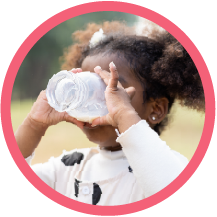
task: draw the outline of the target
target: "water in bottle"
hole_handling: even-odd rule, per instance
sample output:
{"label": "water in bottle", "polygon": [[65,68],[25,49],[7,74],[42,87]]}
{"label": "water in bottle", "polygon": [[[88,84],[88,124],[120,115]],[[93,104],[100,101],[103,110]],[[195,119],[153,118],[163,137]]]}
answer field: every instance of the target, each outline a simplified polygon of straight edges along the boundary
{"label": "water in bottle", "polygon": [[99,75],[89,72],[83,72],[75,74],[69,71],[63,70],[54,75],[49,81],[47,86],[46,93],[49,105],[59,112],[67,112],[71,116],[81,121],[86,122],[92,123],[95,118],[108,114],[104,93],[106,86],[104,82]]}

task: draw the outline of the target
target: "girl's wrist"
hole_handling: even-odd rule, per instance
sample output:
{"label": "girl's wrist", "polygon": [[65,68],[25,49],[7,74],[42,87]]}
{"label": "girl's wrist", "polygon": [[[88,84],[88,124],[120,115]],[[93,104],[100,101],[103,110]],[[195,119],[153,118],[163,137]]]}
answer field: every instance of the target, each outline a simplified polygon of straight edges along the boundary
{"label": "girl's wrist", "polygon": [[30,114],[28,114],[26,118],[22,124],[28,126],[36,132],[36,133],[41,135],[42,136],[44,135],[46,131],[49,126],[43,123],[41,123],[32,119]]}
{"label": "girl's wrist", "polygon": [[32,154],[35,149],[38,145],[42,137],[45,133],[48,127],[48,126],[45,125],[32,119],[30,115],[28,114],[27,116],[21,125],[20,125],[15,133],[15,138],[19,148],[24,158],[26,158]]}
{"label": "girl's wrist", "polygon": [[138,114],[135,110],[134,107],[133,109],[127,110],[123,112],[122,111],[120,115],[119,115],[117,123],[118,127],[120,133],[122,133],[126,131],[128,129],[133,125],[139,123],[137,122],[141,121],[141,119]]}

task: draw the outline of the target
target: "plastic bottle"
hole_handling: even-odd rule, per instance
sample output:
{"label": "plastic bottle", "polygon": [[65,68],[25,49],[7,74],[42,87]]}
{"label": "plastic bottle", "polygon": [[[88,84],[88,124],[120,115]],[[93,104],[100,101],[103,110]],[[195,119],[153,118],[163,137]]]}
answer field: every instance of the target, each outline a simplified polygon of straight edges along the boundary
{"label": "plastic bottle", "polygon": [[106,115],[108,112],[106,104],[104,92],[106,88],[104,81],[97,74],[89,72],[83,72],[75,74],[69,71],[64,70],[57,73],[49,80],[46,91],[46,95],[48,100],[49,105],[59,112],[63,112],[65,111],[71,116],[81,121],[86,122],[92,123],[95,118]]}

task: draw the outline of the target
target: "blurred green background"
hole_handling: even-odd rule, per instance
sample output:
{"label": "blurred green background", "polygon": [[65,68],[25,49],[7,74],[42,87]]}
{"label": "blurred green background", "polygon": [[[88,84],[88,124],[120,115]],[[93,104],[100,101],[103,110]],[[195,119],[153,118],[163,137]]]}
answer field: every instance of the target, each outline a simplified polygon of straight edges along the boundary
{"label": "blurred green background", "polygon": [[47,85],[48,81],[52,76],[54,74],[60,71],[60,58],[63,54],[63,50],[73,43],[72,38],[72,33],[77,30],[85,29],[87,23],[92,22],[99,23],[99,24],[105,21],[119,20],[124,21],[129,25],[133,25],[137,20],[137,16],[125,13],[115,12],[109,12],[98,12],[86,14],[70,19],[60,24],[51,30],[46,34],[34,45],[25,58],[21,65],[17,75],[15,81],[12,94],[12,100],[21,100],[31,98],[35,99],[39,95],[40,91],[45,89]]}
{"label": "blurred green background", "polygon": [[[74,31],[85,28],[85,25],[90,22],[102,23],[103,21],[124,20],[129,25],[133,25],[138,22],[138,17],[130,14],[115,12],[97,12],[83,15],[73,18],[62,23],[54,28],[42,37],[32,48],[29,52],[21,65],[15,80],[12,94],[11,109],[12,126],[15,132],[28,113],[41,90],[45,89],[51,76],[59,71],[61,65],[59,59],[63,54],[63,50],[73,43],[71,36]],[[166,130],[162,133],[161,138],[173,149],[184,155],[190,160],[192,157],[197,147],[201,137],[204,123],[204,115],[181,107],[176,103],[173,107],[170,115],[171,121]],[[70,123],[62,122],[48,129],[40,144],[36,150],[36,155],[31,164],[46,162],[52,155],[56,157],[61,154],[64,149],[68,151],[75,148],[81,148],[95,146],[97,145],[90,142],[79,128]]]}

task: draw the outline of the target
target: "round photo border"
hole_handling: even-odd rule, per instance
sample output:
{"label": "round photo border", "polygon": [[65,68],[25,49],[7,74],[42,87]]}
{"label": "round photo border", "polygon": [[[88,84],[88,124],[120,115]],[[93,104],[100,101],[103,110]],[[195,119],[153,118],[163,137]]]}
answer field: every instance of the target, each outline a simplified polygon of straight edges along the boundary
{"label": "round photo border", "polygon": [[[8,148],[15,162],[20,170],[30,183],[42,193],[49,198],[59,204],[70,209],[83,213],[97,215],[122,215],[137,212],[146,209],[159,203],[167,198],[183,186],[196,170],[203,158],[206,152],[210,142],[214,126],[215,114],[215,101],[213,85],[211,79],[208,69],[201,55],[196,47],[186,34],[174,24],[166,18],[159,14],[147,8],[129,3],[109,1],[102,2],[93,2],[80,5],[67,9],[55,15],[47,20],[34,30],[26,39],[20,47],[13,58],[8,69],[3,85],[1,101],[1,115],[3,131]],[[192,58],[199,72],[202,82],[204,90],[206,107],[204,127],[199,144],[190,162],[181,174],[170,184],[159,192],[143,200],[137,202],[124,205],[114,206],[95,206],[79,202],[69,198],[57,192],[44,183],[32,170],[23,157],[17,145],[14,135],[11,119],[11,98],[14,81],[20,66],[26,55],[36,42],[45,34],[60,23],[77,16],[98,11],[115,11],[133,14],[148,19],[162,27],[172,34],[185,48]]]}

